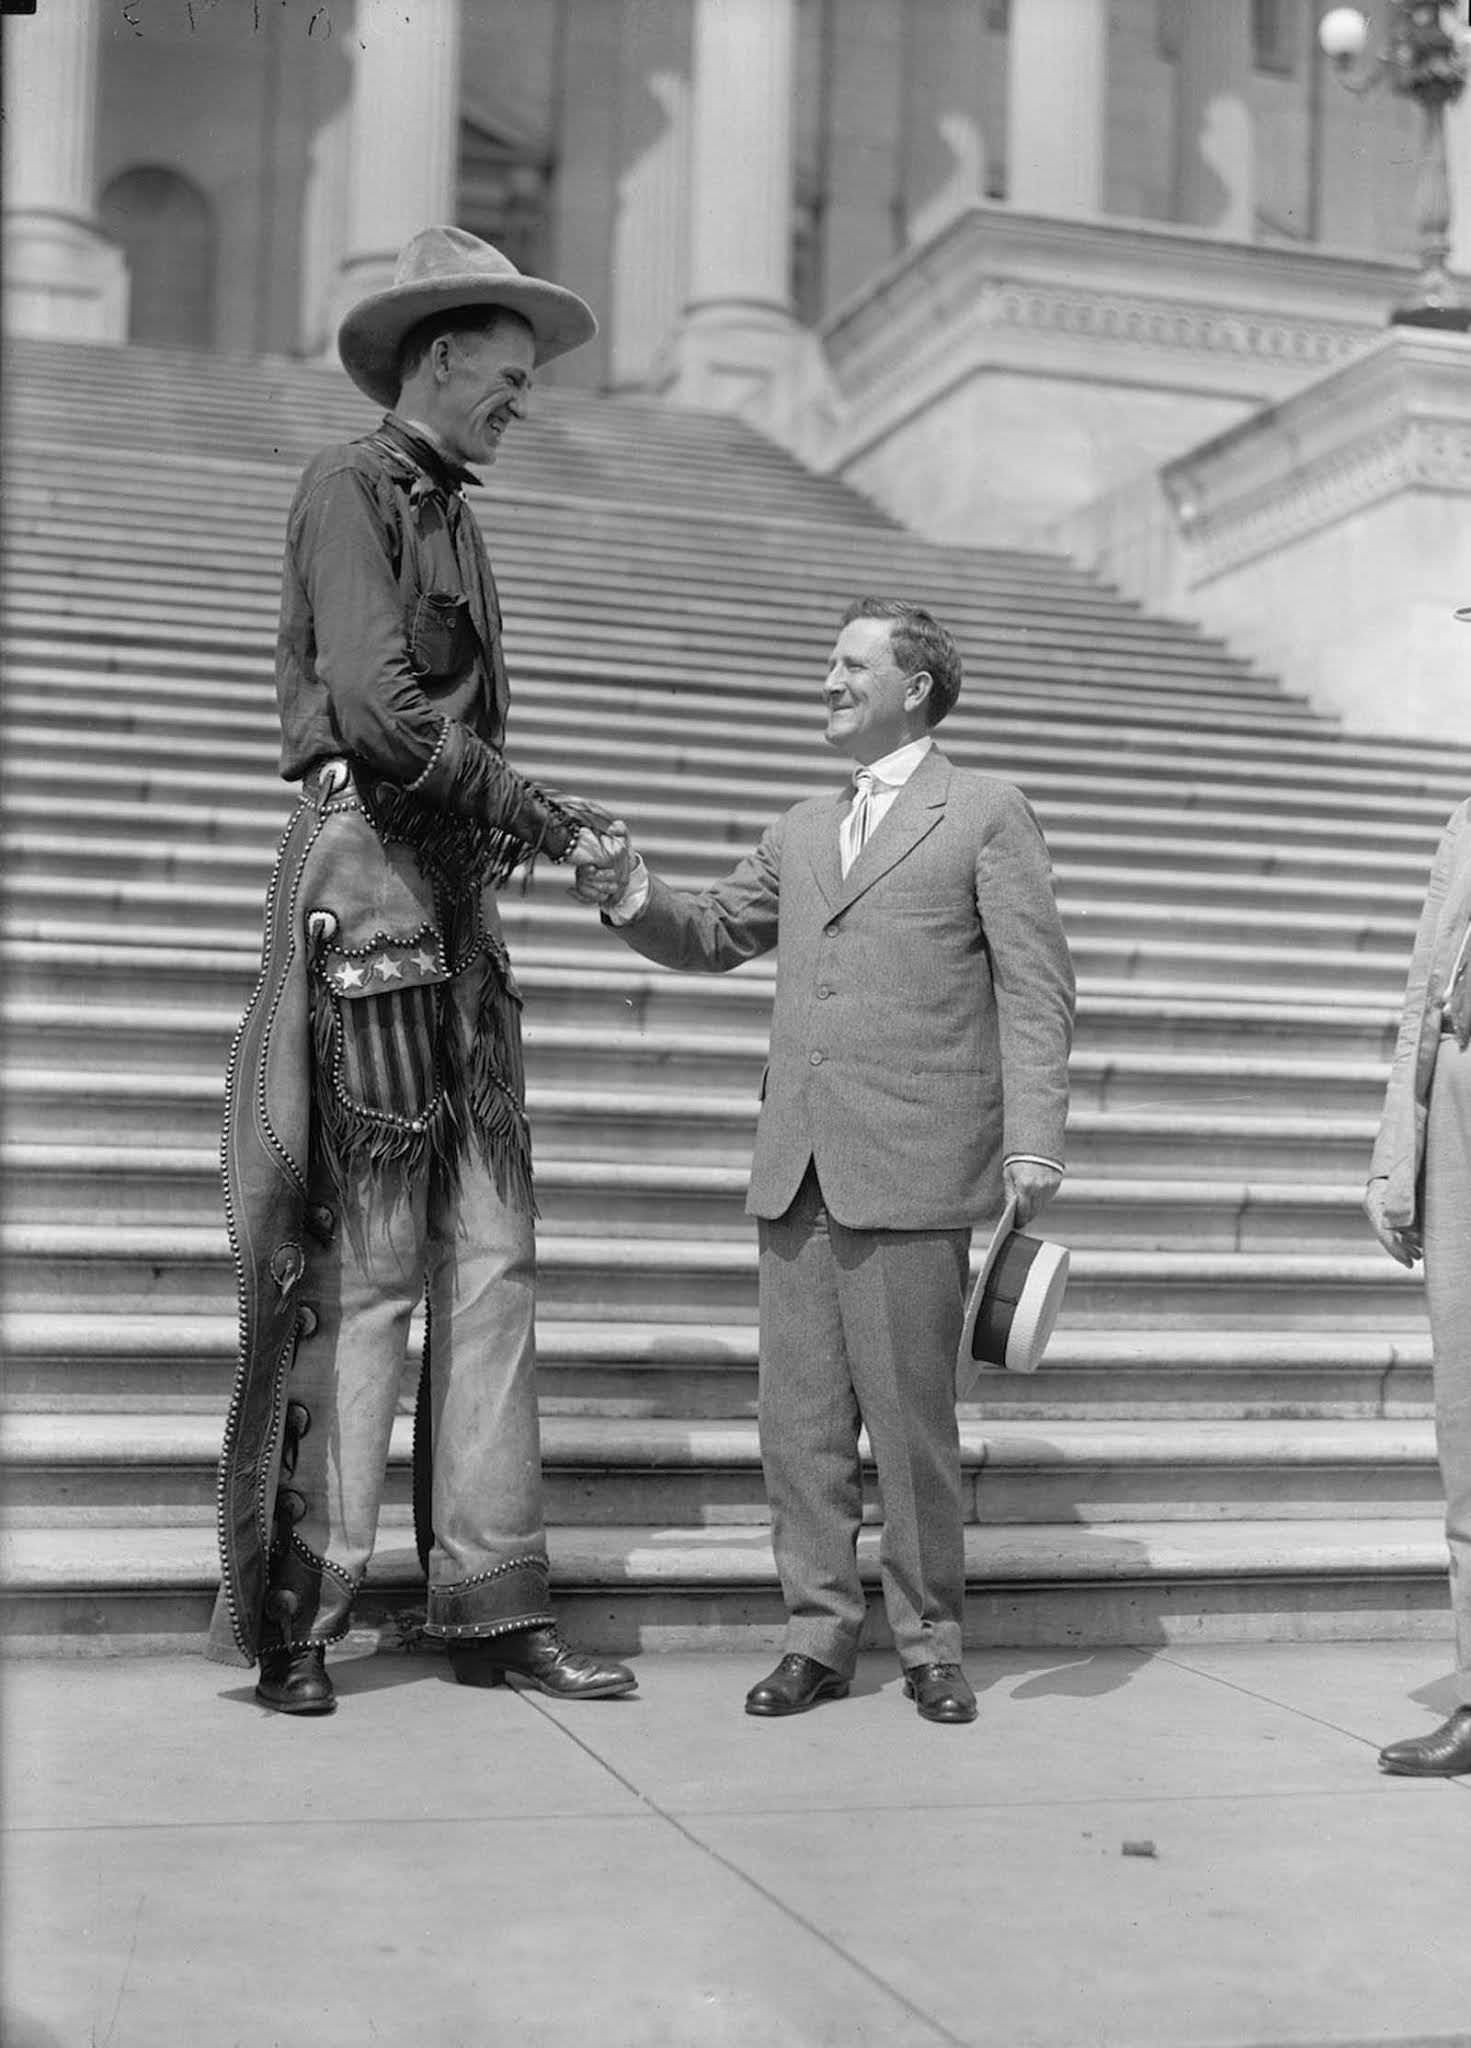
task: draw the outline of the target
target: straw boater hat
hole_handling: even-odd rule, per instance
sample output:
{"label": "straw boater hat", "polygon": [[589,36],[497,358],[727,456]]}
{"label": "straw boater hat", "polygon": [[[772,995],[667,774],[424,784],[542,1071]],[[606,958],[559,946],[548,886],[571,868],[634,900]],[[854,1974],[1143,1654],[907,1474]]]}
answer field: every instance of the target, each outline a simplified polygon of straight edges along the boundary
{"label": "straw boater hat", "polygon": [[338,332],[339,354],[352,380],[378,404],[391,409],[400,392],[399,359],[404,340],[414,326],[431,315],[461,307],[503,307],[522,316],[533,329],[538,366],[583,344],[597,332],[597,321],[588,305],[571,290],[522,273],[499,249],[455,226],[434,226],[415,233],[399,252],[392,285],[369,294],[347,313]]}
{"label": "straw boater hat", "polygon": [[966,1399],[981,1370],[988,1365],[1019,1372],[1034,1372],[1040,1363],[1060,1310],[1069,1268],[1069,1251],[1057,1243],[1028,1236],[1014,1229],[1015,1201],[1008,1201],[987,1248],[968,1299],[956,1365],[956,1398]]}

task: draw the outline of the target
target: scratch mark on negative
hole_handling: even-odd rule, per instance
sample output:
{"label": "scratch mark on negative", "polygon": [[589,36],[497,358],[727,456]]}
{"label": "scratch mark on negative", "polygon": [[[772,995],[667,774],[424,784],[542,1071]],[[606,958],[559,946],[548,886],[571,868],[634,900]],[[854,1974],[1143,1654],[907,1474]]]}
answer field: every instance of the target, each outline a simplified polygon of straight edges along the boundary
{"label": "scratch mark on negative", "polygon": [[94,2048],[110,2048],[121,2007],[129,1982],[137,1950],[142,1912],[146,1901],[146,1893],[140,1893],[137,1905],[129,1948],[112,2013],[108,2022],[106,2033],[100,2044],[96,2043],[95,2028],[93,2034]]}

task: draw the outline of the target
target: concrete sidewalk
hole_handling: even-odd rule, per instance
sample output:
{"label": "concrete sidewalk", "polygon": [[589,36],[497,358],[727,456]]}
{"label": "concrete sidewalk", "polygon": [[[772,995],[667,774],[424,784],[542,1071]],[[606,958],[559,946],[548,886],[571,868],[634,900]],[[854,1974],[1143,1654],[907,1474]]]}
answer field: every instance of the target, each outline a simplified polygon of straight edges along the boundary
{"label": "concrete sidewalk", "polygon": [[982,1717],[968,1730],[920,1723],[888,1657],[865,1658],[852,1698],[784,1723],[744,1717],[741,1696],[771,1656],[643,1657],[636,1700],[560,1707],[536,1695],[457,1689],[438,1655],[348,1655],[337,1662],[339,1713],[299,1722],[259,1711],[246,1678],[198,1660],[62,1661],[5,1666],[4,2048],[864,2048],[1069,2048],[1316,2043],[1471,2044],[1471,1779],[1423,1783],[1380,1776],[1378,1744],[1434,1724],[1452,1702],[1438,1645],[1394,1644],[972,1654]]}

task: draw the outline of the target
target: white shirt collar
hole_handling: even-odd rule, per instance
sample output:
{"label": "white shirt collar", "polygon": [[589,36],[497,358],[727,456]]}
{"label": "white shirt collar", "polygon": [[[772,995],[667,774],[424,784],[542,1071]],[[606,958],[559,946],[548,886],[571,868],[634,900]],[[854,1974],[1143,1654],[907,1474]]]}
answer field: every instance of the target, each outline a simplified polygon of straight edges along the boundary
{"label": "white shirt collar", "polygon": [[870,764],[865,764],[876,782],[894,788],[902,787],[908,781],[934,745],[932,737],[926,734]]}

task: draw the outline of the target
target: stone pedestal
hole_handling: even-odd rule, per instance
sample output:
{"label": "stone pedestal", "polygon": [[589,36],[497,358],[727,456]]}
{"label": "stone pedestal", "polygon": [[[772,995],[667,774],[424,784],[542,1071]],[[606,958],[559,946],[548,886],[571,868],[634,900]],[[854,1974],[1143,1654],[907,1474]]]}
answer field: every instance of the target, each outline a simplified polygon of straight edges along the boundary
{"label": "stone pedestal", "polygon": [[349,148],[347,241],[334,296],[332,332],[349,306],[367,293],[391,284],[397,251],[418,229],[454,222],[458,164],[461,0],[357,0]]}
{"label": "stone pedestal", "polygon": [[787,368],[801,339],[791,309],[789,274],[793,203],[792,92],[794,48],[794,0],[695,0],[691,133],[689,297],[674,349],[668,396],[691,406],[747,412],[761,406],[774,380]]}
{"label": "stone pedestal", "polygon": [[51,0],[33,16],[11,18],[4,27],[4,243],[5,325],[12,333],[107,341],[123,341],[127,326],[127,270],[122,254],[97,227],[95,179],[99,14],[92,0]]}
{"label": "stone pedestal", "polygon": [[1007,161],[1007,197],[1010,204],[1030,213],[1058,216],[1094,215],[1102,211],[1107,68],[1108,0],[1012,0],[1009,39],[1009,103]]}

